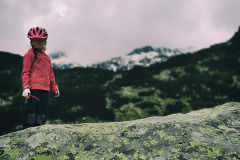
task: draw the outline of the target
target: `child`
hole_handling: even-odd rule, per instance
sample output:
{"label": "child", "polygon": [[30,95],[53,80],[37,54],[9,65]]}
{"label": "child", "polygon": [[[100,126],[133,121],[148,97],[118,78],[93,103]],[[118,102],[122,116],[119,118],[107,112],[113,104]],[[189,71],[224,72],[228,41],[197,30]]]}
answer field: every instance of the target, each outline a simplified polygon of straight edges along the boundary
{"label": "child", "polygon": [[31,47],[28,51],[24,56],[23,61],[23,67],[21,76],[22,78],[22,85],[24,90],[22,94],[26,99],[26,119],[25,123],[26,127],[38,126],[45,124],[46,116],[46,108],[48,101],[48,93],[51,89],[54,93],[54,97],[59,97],[59,91],[58,86],[55,81],[55,78],[51,63],[50,57],[44,52],[46,48],[46,41],[48,37],[47,31],[44,28],[37,27],[29,29],[28,36],[30,40]]}

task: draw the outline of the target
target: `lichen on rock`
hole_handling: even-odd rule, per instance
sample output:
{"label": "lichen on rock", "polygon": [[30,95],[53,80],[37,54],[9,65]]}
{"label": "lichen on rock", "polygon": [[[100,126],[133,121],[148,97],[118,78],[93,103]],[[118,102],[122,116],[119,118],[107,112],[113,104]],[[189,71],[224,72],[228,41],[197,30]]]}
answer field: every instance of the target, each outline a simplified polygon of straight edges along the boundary
{"label": "lichen on rock", "polygon": [[0,136],[0,159],[18,159],[23,160],[32,159],[36,160],[40,159],[74,160],[127,160],[146,160],[197,159],[240,159],[240,103],[226,103],[226,104],[207,109],[191,112],[187,114],[175,114],[163,117],[153,117],[131,121],[102,123],[89,123],[70,125],[45,125],[38,127],[34,127]]}

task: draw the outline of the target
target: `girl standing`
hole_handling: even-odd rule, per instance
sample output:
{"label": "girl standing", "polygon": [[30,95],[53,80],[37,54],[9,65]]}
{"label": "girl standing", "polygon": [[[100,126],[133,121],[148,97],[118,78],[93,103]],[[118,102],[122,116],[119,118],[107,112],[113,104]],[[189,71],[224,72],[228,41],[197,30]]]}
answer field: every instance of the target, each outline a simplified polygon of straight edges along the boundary
{"label": "girl standing", "polygon": [[54,93],[54,97],[59,97],[59,90],[58,86],[55,81],[55,78],[50,58],[45,52],[48,35],[47,31],[43,28],[35,27],[30,29],[28,33],[28,37],[30,40],[31,47],[28,51],[24,56],[23,61],[23,67],[21,76],[22,78],[23,93],[22,94],[26,99],[26,127],[36,126],[45,124],[46,118],[46,109],[48,101],[48,93],[50,90]]}

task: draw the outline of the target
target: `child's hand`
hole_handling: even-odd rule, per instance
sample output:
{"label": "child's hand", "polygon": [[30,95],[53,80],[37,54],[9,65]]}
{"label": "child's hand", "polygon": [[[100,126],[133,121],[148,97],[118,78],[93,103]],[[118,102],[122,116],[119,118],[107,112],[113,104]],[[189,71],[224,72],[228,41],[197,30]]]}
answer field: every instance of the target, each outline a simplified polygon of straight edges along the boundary
{"label": "child's hand", "polygon": [[30,89],[27,88],[23,91],[22,96],[25,97],[27,99],[29,99],[31,94]]}
{"label": "child's hand", "polygon": [[54,97],[57,98],[60,96],[59,90],[54,92]]}

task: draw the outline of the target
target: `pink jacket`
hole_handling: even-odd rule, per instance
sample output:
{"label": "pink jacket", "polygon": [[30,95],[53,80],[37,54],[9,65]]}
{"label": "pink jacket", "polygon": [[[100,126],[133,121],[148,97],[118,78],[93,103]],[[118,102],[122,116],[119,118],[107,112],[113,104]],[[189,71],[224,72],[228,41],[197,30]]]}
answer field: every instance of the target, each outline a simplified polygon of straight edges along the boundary
{"label": "pink jacket", "polygon": [[24,55],[23,62],[23,67],[21,76],[22,78],[22,83],[23,89],[27,88],[32,89],[37,89],[50,91],[50,88],[53,92],[58,91],[58,86],[55,81],[55,78],[53,70],[51,65],[51,61],[49,56],[46,53],[42,52],[37,52],[37,56],[35,59],[33,49],[31,49]]}

